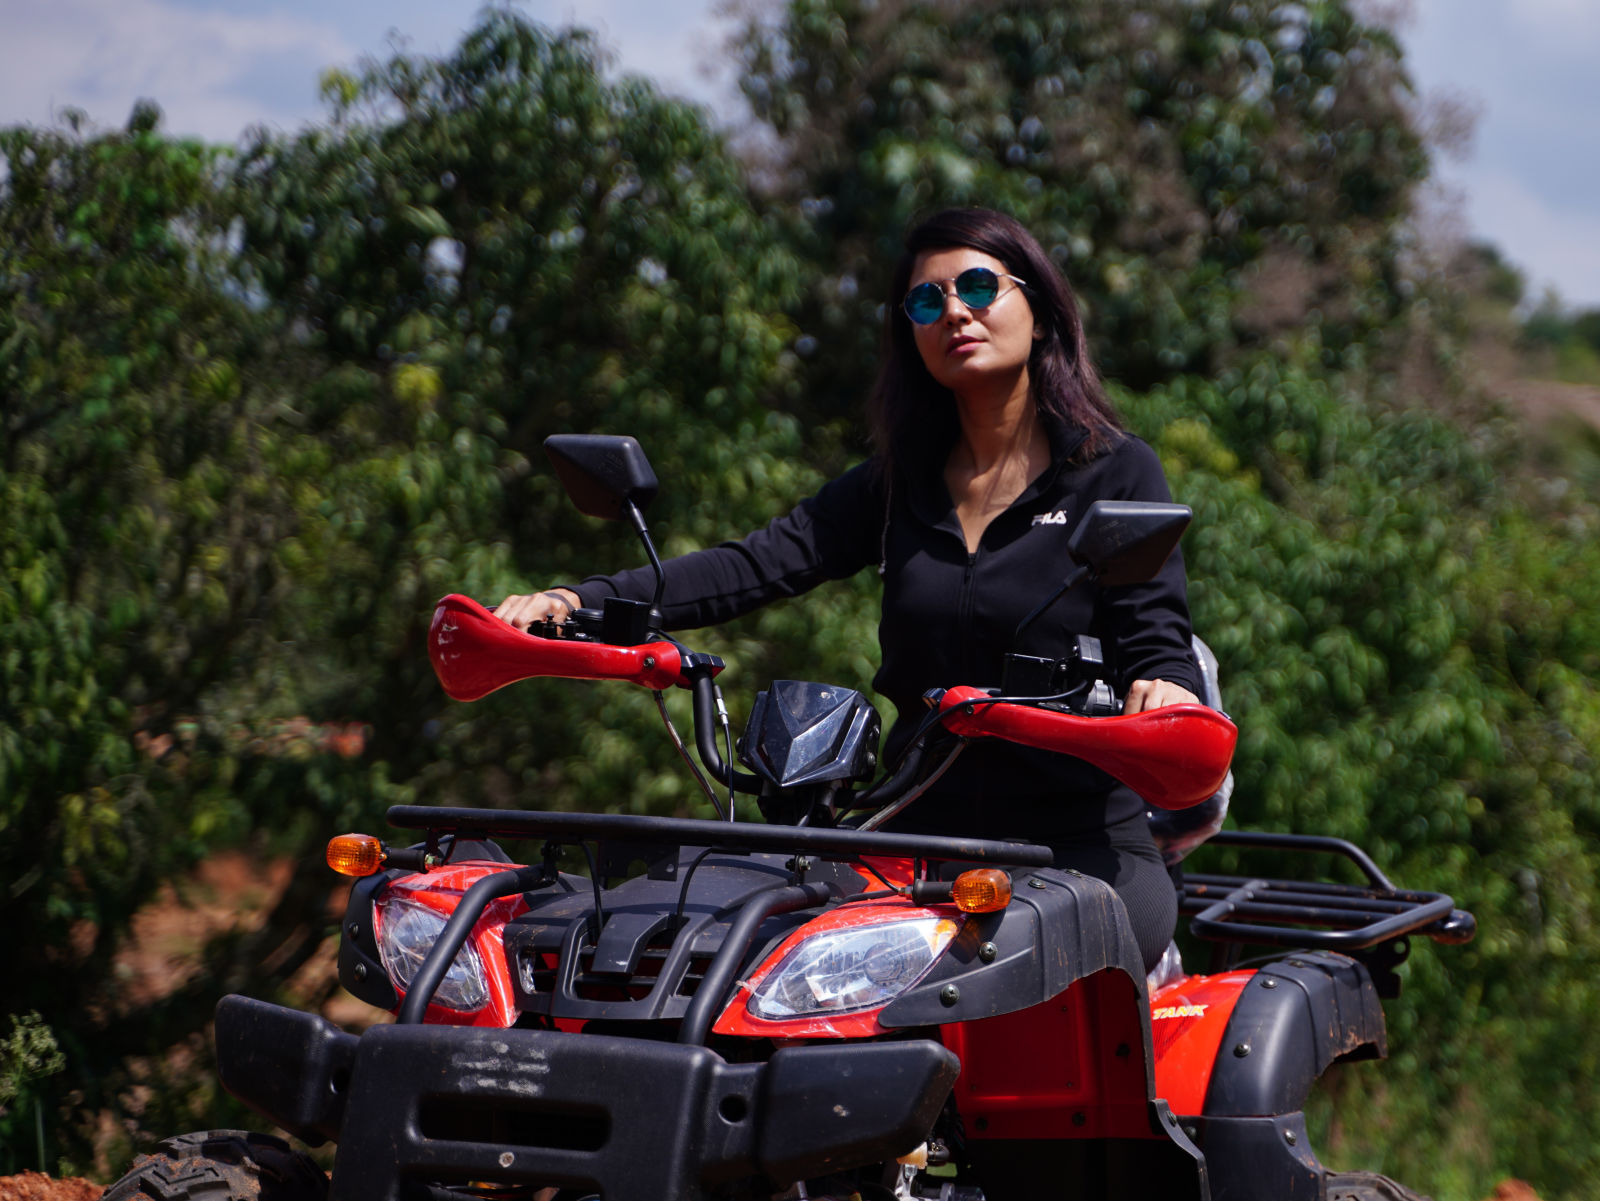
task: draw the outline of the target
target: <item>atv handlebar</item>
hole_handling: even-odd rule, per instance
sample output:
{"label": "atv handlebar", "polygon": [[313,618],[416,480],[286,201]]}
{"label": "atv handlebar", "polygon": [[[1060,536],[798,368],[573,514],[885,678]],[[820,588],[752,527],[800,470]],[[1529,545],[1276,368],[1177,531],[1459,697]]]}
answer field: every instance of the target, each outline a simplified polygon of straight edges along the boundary
{"label": "atv handlebar", "polygon": [[[1129,715],[1090,718],[1043,699],[998,697],[978,688],[961,686],[928,694],[945,728],[962,738],[995,737],[1027,746],[1078,757],[1104,770],[1159,808],[1184,809],[1213,795],[1225,779],[1238,734],[1228,717],[1201,704],[1181,704]],[[544,631],[524,633],[497,619],[490,610],[468,597],[452,594],[439,601],[429,630],[428,647],[433,666],[448,695],[457,700],[472,701],[516,681],[537,676],[621,680],[659,691],[676,685],[693,691],[697,747],[709,773],[720,783],[751,794],[760,791],[760,780],[723,761],[716,746],[713,718],[713,680],[724,664],[715,656],[692,652],[663,636],[631,646],[596,639],[592,620],[570,631],[553,625]],[[891,788],[871,789],[875,801],[892,802]]]}
{"label": "atv handlebar", "polygon": [[996,699],[976,687],[955,687],[937,695],[937,704],[948,730],[965,737],[997,737],[1026,746],[1073,755],[1101,768],[1133,788],[1140,796],[1161,808],[1182,809],[1200,803],[1217,792],[1226,776],[1237,739],[1237,729],[1226,716],[1201,704],[1179,704],[1125,716],[1087,717],[1041,706]]}
{"label": "atv handlebar", "polygon": [[456,700],[473,701],[511,683],[538,676],[623,681],[658,690],[688,683],[681,675],[681,651],[674,643],[662,639],[630,646],[538,636],[520,631],[494,617],[491,611],[468,597],[452,594],[439,601],[429,629],[428,651],[436,673],[447,694]]}

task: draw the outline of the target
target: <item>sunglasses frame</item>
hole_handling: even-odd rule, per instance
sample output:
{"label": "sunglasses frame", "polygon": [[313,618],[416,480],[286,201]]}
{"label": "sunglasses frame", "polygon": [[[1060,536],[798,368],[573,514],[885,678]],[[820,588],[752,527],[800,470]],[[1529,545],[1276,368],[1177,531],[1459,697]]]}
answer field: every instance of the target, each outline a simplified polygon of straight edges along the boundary
{"label": "sunglasses frame", "polygon": [[[1026,281],[1012,275],[981,266],[975,266],[966,269],[956,276],[940,281],[926,281],[910,289],[902,300],[901,309],[914,324],[924,326],[934,324],[943,313],[950,294],[943,285],[951,285],[958,300],[970,310],[976,311],[989,308],[1010,291],[1027,288]],[[995,282],[995,293],[981,304],[965,295],[961,281],[976,274],[991,277]],[[913,313],[913,298],[919,295],[926,295],[929,288],[936,289],[939,297],[938,309],[924,320]],[[1015,284],[1015,288],[1002,292],[999,285],[1001,280],[1009,280]]]}

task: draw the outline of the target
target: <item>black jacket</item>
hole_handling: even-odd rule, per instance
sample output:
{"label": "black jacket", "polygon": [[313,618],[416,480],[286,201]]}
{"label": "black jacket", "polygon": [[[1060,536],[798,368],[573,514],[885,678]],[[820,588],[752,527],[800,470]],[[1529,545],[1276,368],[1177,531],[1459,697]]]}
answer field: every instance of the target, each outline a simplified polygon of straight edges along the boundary
{"label": "black jacket", "polygon": [[[1069,634],[1090,633],[1100,637],[1119,692],[1135,679],[1162,678],[1200,693],[1199,674],[1190,649],[1190,625],[1181,555],[1175,553],[1155,581],[1119,589],[1074,588],[1031,625],[1018,645],[1011,644],[1018,622],[1063,581],[1072,564],[1065,545],[1077,518],[1096,499],[1168,500],[1170,495],[1157,458],[1148,445],[1129,435],[1088,463],[1072,462],[1082,432],[1052,426],[1052,465],[986,528],[977,551],[970,556],[942,472],[947,452],[912,453],[898,461],[892,488],[877,463],[863,463],[747,538],[668,560],[662,606],[667,629],[712,625],[871,566],[880,568],[885,586],[879,633],[882,657],[873,687],[896,704],[900,715],[887,740],[884,756],[891,762],[925,711],[920,697],[928,688],[961,684],[997,687],[1006,650],[1059,658]],[[967,749],[938,784],[895,821],[896,828],[1063,842],[1130,821],[1144,809],[1136,797],[1081,760],[982,739]],[[647,568],[590,578],[575,587],[585,606],[597,607],[607,594],[648,600],[655,580]]]}

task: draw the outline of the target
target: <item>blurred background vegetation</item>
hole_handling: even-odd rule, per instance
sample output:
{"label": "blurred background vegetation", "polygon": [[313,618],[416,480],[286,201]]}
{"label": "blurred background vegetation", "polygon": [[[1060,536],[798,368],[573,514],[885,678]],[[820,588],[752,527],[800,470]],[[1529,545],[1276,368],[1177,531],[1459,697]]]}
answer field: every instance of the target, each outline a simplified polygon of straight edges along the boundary
{"label": "blurred background vegetation", "polygon": [[[1177,497],[1197,510],[1187,545],[1197,626],[1221,656],[1227,704],[1240,723],[1235,822],[1356,838],[1407,886],[1445,890],[1479,915],[1476,943],[1418,952],[1390,1014],[1393,1059],[1336,1076],[1315,1119],[1325,1161],[1383,1169],[1441,1198],[1469,1201],[1516,1174],[1551,1198],[1600,1194],[1598,771],[1600,736],[1600,316],[1535,297],[1493,247],[1430,243],[1417,208],[1432,156],[1396,41],[1349,2],[1004,0],[962,8],[925,0],[797,0],[743,26],[732,45],[750,115],[732,132],[641,79],[614,80],[593,37],[491,10],[446,59],[403,54],[325,75],[326,119],[292,136],[257,132],[230,148],[167,137],[155,103],[139,104],[123,130],[18,127],[0,131],[0,951],[9,973],[0,1048],[0,1168],[114,1175],[153,1136],[247,1120],[211,1082],[204,1028],[222,991],[332,1006],[337,903],[319,848],[334,831],[382,828],[392,802],[699,812],[642,692],[536,681],[466,707],[445,702],[422,652],[432,600],[452,590],[489,598],[638,561],[631,535],[575,515],[537,449],[552,431],[625,431],[641,439],[664,482],[650,520],[671,553],[734,536],[780,512],[865,452],[860,405],[873,373],[881,297],[903,233],[918,213],[967,202],[1009,209],[1035,230],[1081,292],[1097,352],[1129,423],[1160,451]],[[780,675],[867,685],[875,663],[875,580],[863,577],[704,635],[736,696]],[[216,903],[216,864],[235,864],[253,884],[242,920],[200,925],[168,959],[150,950],[149,906]]]}

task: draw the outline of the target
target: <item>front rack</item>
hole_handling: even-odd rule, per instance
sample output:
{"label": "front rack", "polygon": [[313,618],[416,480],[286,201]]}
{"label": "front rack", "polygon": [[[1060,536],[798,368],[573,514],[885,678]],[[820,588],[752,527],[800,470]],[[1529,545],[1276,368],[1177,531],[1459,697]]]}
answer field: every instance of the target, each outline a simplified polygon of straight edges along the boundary
{"label": "front rack", "polygon": [[732,851],[795,853],[852,858],[863,855],[908,857],[936,862],[971,861],[1025,868],[1051,865],[1054,852],[1042,845],[947,836],[862,831],[846,827],[807,827],[644,816],[395,805],[386,812],[391,827],[467,837],[543,838],[557,841],[587,839],[662,846],[703,846]]}
{"label": "front rack", "polygon": [[1442,943],[1466,943],[1475,935],[1476,924],[1472,913],[1455,908],[1449,894],[1397,889],[1364,851],[1344,839],[1296,834],[1220,830],[1207,843],[1280,851],[1332,853],[1353,862],[1367,880],[1366,886],[1185,872],[1179,911],[1192,916],[1188,928],[1194,936],[1212,941],[1349,952],[1372,947],[1416,933]]}

